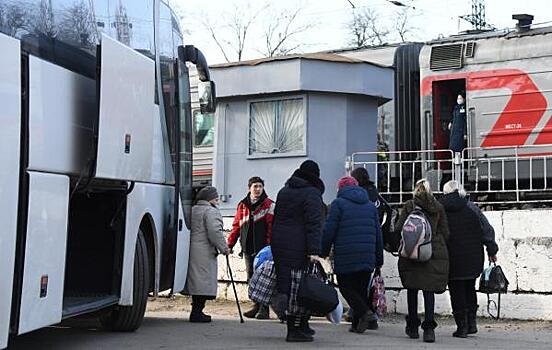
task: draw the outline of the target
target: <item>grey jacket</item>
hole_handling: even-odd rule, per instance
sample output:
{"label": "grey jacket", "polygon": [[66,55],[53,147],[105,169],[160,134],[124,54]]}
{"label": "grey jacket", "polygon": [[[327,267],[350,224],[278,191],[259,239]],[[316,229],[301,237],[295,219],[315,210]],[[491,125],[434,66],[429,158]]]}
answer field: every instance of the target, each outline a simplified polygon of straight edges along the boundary
{"label": "grey jacket", "polygon": [[223,232],[223,222],[222,217],[218,209],[206,201],[200,200],[192,209],[192,218],[189,263],[185,293],[192,295],[217,296],[217,255],[222,252],[228,249]]}

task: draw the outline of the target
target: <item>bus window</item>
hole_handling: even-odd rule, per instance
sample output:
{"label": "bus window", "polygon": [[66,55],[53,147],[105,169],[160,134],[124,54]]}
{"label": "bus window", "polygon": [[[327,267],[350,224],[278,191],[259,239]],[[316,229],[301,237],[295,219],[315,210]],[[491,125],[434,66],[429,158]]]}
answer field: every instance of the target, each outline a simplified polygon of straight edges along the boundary
{"label": "bus window", "polygon": [[155,58],[154,28],[153,19],[153,2],[150,0],[118,0],[109,2],[109,23],[111,36],[128,46],[153,59]]}
{"label": "bus window", "polygon": [[214,113],[207,113],[203,114],[198,110],[194,110],[193,114],[194,130],[194,147],[207,147],[213,145],[214,137]]}

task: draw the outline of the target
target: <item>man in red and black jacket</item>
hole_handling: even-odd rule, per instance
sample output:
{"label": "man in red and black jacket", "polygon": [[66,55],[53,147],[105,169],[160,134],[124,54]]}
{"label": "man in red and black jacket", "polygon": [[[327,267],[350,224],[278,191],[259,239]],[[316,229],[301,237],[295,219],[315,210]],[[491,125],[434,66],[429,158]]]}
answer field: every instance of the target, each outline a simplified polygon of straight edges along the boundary
{"label": "man in red and black jacket", "polygon": [[[242,250],[240,254],[244,257],[246,265],[246,269],[249,281],[254,271],[253,265],[254,257],[261,249],[270,244],[272,231],[272,225],[274,213],[274,202],[267,195],[264,190],[264,181],[259,177],[256,176],[249,179],[248,184],[249,191],[245,198],[239,203],[232,227],[232,230],[228,238],[228,246],[232,249],[239,239]],[[268,306],[255,303],[252,309],[243,314],[249,318],[265,319],[269,319],[269,311]]]}

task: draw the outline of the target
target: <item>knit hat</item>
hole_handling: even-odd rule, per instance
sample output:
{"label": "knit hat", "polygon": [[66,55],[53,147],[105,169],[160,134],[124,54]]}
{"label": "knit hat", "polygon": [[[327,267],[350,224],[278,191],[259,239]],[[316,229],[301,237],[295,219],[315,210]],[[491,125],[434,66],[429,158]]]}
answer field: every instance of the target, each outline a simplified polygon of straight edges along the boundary
{"label": "knit hat", "polygon": [[340,190],[347,186],[358,186],[358,181],[354,178],[350,176],[344,176],[346,177],[342,177],[338,182],[338,186],[337,184],[338,190]]}
{"label": "knit hat", "polygon": [[197,193],[196,199],[197,201],[201,200],[210,201],[219,197],[218,193],[216,188],[211,186],[207,186],[203,188]]}
{"label": "knit hat", "polygon": [[318,178],[320,177],[320,169],[317,163],[311,160],[306,160],[301,164],[299,169],[302,171],[307,173]]}

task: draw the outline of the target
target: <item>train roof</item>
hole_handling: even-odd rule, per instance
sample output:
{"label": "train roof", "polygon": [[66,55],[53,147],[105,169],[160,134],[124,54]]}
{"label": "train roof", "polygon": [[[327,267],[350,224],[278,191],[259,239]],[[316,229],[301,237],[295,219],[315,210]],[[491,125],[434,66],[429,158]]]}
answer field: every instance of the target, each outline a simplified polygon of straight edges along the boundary
{"label": "train roof", "polygon": [[426,42],[427,45],[434,45],[458,42],[463,41],[472,41],[488,39],[501,38],[509,39],[540,35],[544,35],[552,33],[552,26],[548,26],[544,27],[537,27],[521,32],[515,29],[492,30],[475,32],[471,31],[443,38],[436,39]]}

